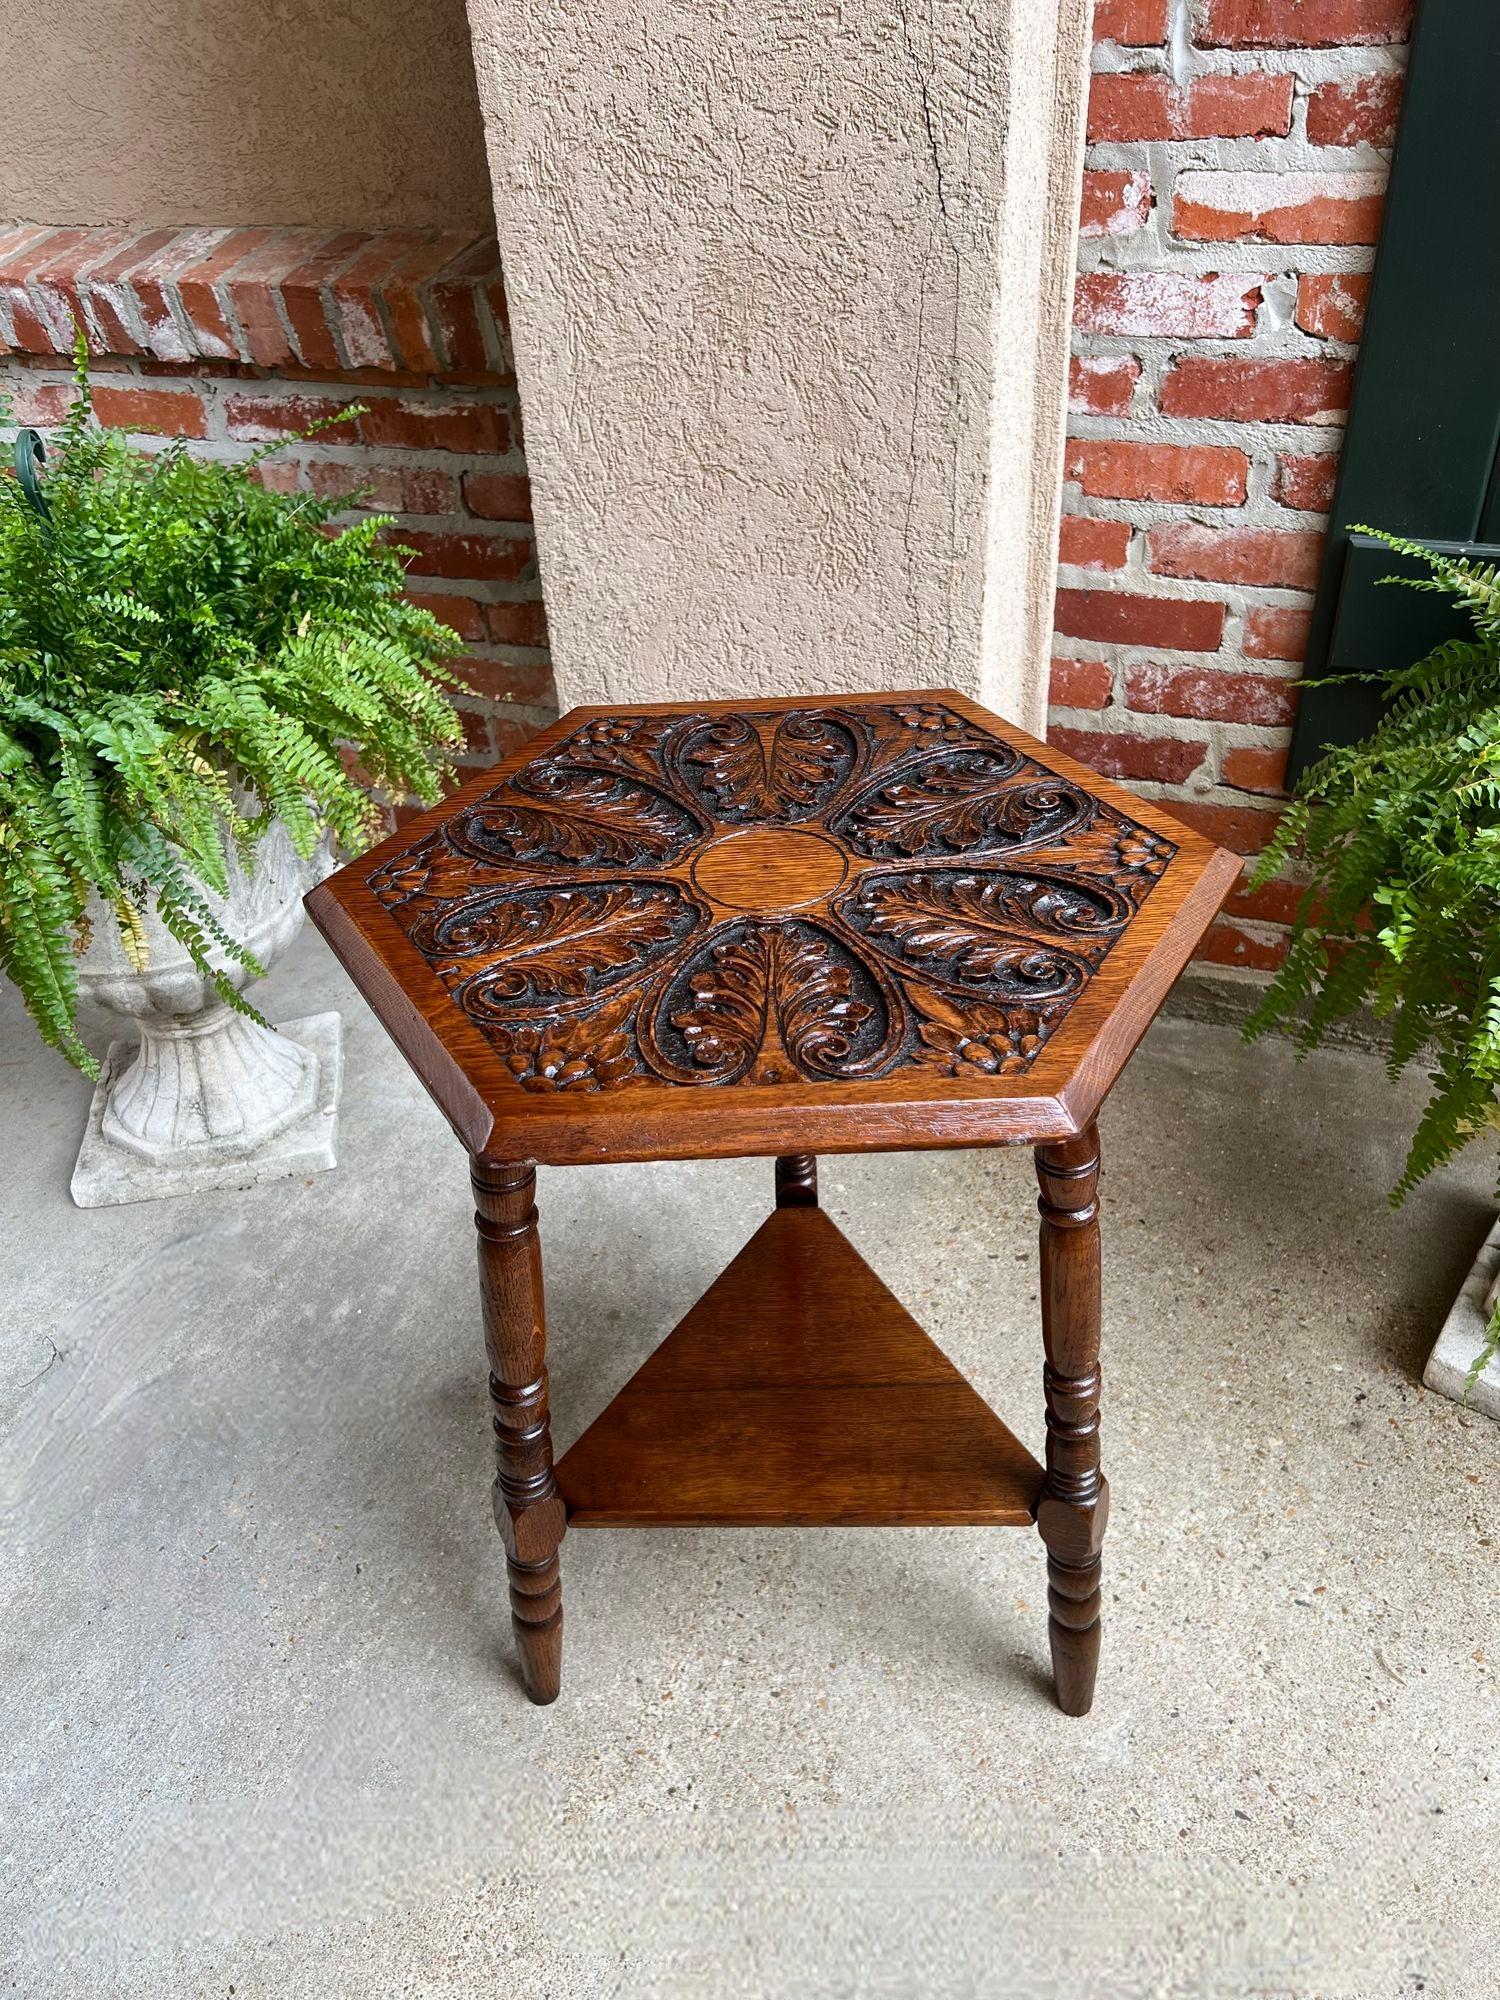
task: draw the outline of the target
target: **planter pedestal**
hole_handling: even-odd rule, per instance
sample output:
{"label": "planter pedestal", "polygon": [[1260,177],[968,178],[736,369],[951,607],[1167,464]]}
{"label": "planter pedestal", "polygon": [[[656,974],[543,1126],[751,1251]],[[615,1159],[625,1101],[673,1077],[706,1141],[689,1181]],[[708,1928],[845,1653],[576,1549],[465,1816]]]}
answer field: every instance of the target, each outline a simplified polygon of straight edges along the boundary
{"label": "planter pedestal", "polygon": [[[319,1171],[335,1165],[336,1113],[342,1068],[340,1016],[332,1011],[270,1028],[229,1007],[151,907],[142,912],[145,962],[130,960],[112,912],[101,903],[92,910],[92,938],[78,965],[81,996],[137,1023],[141,1038],[110,1044],[70,1187],[76,1205],[92,1207],[212,1190],[247,1188],[266,1181]],[[324,856],[306,864],[297,855],[283,825],[275,823],[246,864],[237,853],[228,856],[228,895],[204,894],[217,922],[268,970],[295,938],[304,921],[303,894],[325,871]],[[213,961],[238,992],[251,980],[249,968],[215,950]]]}
{"label": "planter pedestal", "polygon": [[[1447,1318],[1422,1376],[1427,1387],[1461,1402],[1469,1370],[1481,1350],[1490,1315],[1490,1295],[1500,1273],[1500,1219],[1496,1220]],[[1500,1357],[1493,1358],[1470,1391],[1468,1407],[1500,1421]]]}
{"label": "planter pedestal", "polygon": [[[286,1022],[272,1033],[225,1008],[231,1022],[260,1040],[256,1069],[242,1071],[236,1083],[227,1064],[253,1047],[242,1034],[224,1035],[210,1067],[202,1042],[190,1053],[190,1038],[153,1035],[109,1045],[70,1186],[75,1205],[88,1208],[208,1191],[243,1189],[278,1179],[326,1170],[336,1164],[337,1109],[342,1075],[342,1023],[337,1011]],[[150,1096],[158,1078],[169,1085],[169,1103],[184,1114],[177,1122],[203,1136],[157,1147],[155,1153],[119,1141],[119,1120],[112,1113]],[[300,1081],[287,1114],[278,1116],[272,1107],[289,1063]],[[211,1125],[238,1116],[239,1128],[214,1134]]]}

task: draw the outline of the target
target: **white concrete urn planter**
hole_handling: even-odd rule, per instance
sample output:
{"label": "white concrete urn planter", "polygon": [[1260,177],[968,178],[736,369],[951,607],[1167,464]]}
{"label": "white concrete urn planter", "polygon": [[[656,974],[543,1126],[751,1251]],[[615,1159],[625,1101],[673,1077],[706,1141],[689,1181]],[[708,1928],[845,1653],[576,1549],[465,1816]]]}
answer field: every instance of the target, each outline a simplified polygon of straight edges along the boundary
{"label": "white concrete urn planter", "polygon": [[[1495,1298],[1500,1295],[1500,1219],[1496,1219],[1461,1291],[1451,1308],[1422,1377],[1426,1386],[1458,1401],[1464,1398],[1468,1375],[1482,1349]],[[1500,1356],[1492,1358],[1478,1376],[1468,1397],[1468,1407],[1500,1421]]]}
{"label": "white concrete urn planter", "polygon": [[[268,1028],[228,1007],[151,906],[142,912],[148,957],[142,970],[130,962],[112,910],[97,898],[91,908],[92,937],[79,962],[80,997],[137,1022],[140,1039],[110,1044],[70,1188],[77,1205],[90,1207],[204,1190],[241,1187],[334,1166],[341,1055],[341,1020],[335,1011]],[[228,857],[229,895],[203,891],[220,924],[268,971],[294,940],[304,921],[302,898],[319,870],[299,857],[284,826],[277,821],[259,844],[250,866]],[[240,992],[254,976],[249,969],[217,951],[213,958]]]}

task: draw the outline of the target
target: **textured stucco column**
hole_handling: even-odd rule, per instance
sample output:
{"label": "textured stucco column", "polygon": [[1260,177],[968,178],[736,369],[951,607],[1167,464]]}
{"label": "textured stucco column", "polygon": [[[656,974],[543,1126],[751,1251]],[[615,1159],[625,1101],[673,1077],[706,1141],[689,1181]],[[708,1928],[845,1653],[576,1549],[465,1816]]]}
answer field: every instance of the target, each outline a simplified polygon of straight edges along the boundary
{"label": "textured stucco column", "polygon": [[564,703],[953,684],[1038,730],[1043,718],[1090,0],[468,0],[512,322],[554,656]]}

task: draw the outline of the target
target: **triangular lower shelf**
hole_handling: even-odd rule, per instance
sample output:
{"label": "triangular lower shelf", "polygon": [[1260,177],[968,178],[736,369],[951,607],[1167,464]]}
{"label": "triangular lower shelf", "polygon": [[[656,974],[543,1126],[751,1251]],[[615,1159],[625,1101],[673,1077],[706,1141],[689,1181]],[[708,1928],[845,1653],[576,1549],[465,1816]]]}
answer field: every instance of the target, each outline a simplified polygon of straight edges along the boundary
{"label": "triangular lower shelf", "polygon": [[777,1210],[558,1464],[555,1472],[573,1525],[1026,1525],[1032,1520],[1043,1471],[819,1208],[788,1206]]}

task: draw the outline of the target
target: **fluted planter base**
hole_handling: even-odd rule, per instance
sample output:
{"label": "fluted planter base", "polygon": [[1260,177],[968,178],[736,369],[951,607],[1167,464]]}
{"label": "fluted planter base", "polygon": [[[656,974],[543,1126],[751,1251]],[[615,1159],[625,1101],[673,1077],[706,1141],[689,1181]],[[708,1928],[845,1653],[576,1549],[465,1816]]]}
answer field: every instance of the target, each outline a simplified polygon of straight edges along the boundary
{"label": "fluted planter base", "polygon": [[[1496,1221],[1483,1244],[1464,1286],[1450,1310],[1423,1374],[1424,1385],[1459,1402],[1464,1400],[1470,1370],[1484,1348],[1491,1310],[1500,1280],[1500,1220]],[[1468,1392],[1468,1408],[1500,1422],[1500,1357],[1491,1359]]]}
{"label": "fluted planter base", "polygon": [[140,1040],[111,1043],[94,1095],[89,1121],[70,1185],[78,1207],[106,1206],[173,1195],[238,1189],[334,1167],[342,1055],[341,1017],[333,1011],[286,1023],[271,1033],[226,1008],[194,1021],[190,1032],[164,1032],[156,1021]]}

